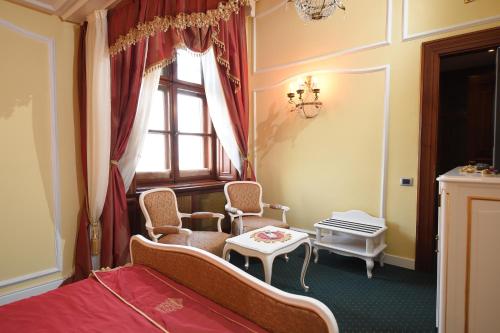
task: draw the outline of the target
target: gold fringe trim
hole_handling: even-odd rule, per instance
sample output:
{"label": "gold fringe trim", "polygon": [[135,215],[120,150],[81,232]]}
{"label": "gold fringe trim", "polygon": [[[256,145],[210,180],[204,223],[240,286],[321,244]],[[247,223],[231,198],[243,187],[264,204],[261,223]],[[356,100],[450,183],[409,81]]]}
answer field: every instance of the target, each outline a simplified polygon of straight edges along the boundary
{"label": "gold fringe trim", "polygon": [[231,82],[235,85],[234,93],[237,93],[240,87],[240,79],[235,76],[231,74],[230,70],[231,70],[229,61],[222,56],[226,52],[226,48],[224,42],[217,38],[220,31],[219,25],[218,24],[212,28],[214,28],[211,36],[212,44],[216,46],[218,50],[216,56],[216,60],[218,63],[226,68],[226,75]]}
{"label": "gold fringe trim", "polygon": [[144,72],[143,76],[145,76],[158,69],[161,69],[171,64],[176,61],[176,56],[174,51],[174,55],[169,58],[167,58],[149,66]]}
{"label": "gold fringe trim", "polygon": [[193,13],[189,14],[181,13],[174,17],[170,16],[160,17],[156,17],[151,21],[139,24],[125,35],[120,36],[109,49],[111,56],[115,55],[142,40],[153,35],[158,32],[165,32],[171,28],[184,29],[191,27],[201,28],[205,27],[214,26],[221,20],[227,21],[233,13],[238,13],[241,7],[249,5],[249,0],[230,0],[226,2],[220,2],[217,9],[209,10],[205,13]]}
{"label": "gold fringe trim", "polygon": [[[229,79],[235,86],[234,92],[237,93],[240,88],[241,82],[239,78],[231,74],[230,69],[230,64],[228,60],[223,57],[226,49],[224,42],[223,42],[217,38],[218,33],[220,32],[218,24],[216,24],[213,31],[211,37],[213,47],[214,45],[217,49],[216,60],[218,63],[226,68],[226,75]],[[162,60],[151,65],[145,69],[143,76],[145,76],[158,69],[163,68],[175,62],[176,60],[176,49],[181,48],[188,51],[191,55],[200,56],[208,52],[208,50],[201,53],[197,53],[190,50],[183,44],[179,44],[174,47],[173,54],[168,58]]]}

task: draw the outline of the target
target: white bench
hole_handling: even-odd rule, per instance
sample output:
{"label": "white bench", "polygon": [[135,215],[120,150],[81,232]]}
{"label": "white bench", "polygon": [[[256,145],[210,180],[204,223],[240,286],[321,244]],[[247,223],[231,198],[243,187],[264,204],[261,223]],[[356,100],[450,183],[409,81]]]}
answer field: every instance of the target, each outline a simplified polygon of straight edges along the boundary
{"label": "white bench", "polygon": [[368,278],[372,278],[372,270],[374,266],[374,259],[378,257],[381,266],[383,266],[384,250],[387,246],[385,242],[385,232],[387,228],[385,224],[385,219],[373,217],[363,211],[355,210],[344,212],[333,212],[332,217],[314,224],[316,232],[316,239],[313,245],[315,258],[313,262],[317,263],[319,257],[318,250],[323,249],[342,255],[356,257],[365,260],[367,269],[367,274]]}

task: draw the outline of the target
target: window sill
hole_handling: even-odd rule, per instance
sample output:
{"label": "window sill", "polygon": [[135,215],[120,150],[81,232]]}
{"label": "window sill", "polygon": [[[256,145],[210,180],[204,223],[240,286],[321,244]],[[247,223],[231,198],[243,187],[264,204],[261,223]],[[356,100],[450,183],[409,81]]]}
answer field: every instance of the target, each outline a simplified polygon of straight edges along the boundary
{"label": "window sill", "polygon": [[224,185],[230,181],[209,180],[207,181],[195,181],[179,183],[172,184],[168,184],[153,186],[149,186],[137,187],[135,194],[138,196],[143,192],[155,188],[166,187],[171,189],[177,194],[189,192],[218,192],[223,191]]}

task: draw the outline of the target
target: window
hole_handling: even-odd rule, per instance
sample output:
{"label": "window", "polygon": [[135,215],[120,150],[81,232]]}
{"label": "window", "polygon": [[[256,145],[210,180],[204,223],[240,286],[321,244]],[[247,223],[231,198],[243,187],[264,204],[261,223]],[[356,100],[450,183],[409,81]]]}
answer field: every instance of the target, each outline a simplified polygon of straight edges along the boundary
{"label": "window", "polygon": [[201,64],[201,59],[183,50],[177,50],[177,61],[171,66],[166,67],[162,73],[159,86],[153,98],[147,133],[141,156],[136,172],[136,180],[140,185],[187,182],[194,180],[223,179],[234,179],[236,173],[224,153],[217,139],[210,120],[203,84],[203,78]]}

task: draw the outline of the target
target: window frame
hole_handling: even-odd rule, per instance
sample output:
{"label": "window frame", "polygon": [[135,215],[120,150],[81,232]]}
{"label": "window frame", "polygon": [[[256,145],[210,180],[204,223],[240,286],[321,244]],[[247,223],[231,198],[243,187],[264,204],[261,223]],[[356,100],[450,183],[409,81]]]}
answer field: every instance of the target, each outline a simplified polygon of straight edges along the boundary
{"label": "window frame", "polygon": [[[164,68],[160,77],[159,89],[165,90],[165,131],[153,130],[148,130],[148,134],[153,133],[159,133],[165,135],[167,143],[166,165],[171,167],[167,172],[136,172],[135,182],[134,187],[146,187],[150,186],[179,184],[202,181],[234,180],[238,177],[235,168],[229,163],[229,168],[227,162],[229,159],[225,154],[220,143],[217,138],[215,131],[211,122],[205,93],[203,73],[201,71],[201,84],[184,81],[177,78],[177,65],[175,63]],[[203,133],[187,133],[179,132],[177,121],[179,111],[177,107],[177,94],[179,93],[200,97],[203,104]],[[196,170],[180,170],[179,165],[179,135],[186,135],[201,136],[205,138],[204,149],[204,159],[208,169]]]}

